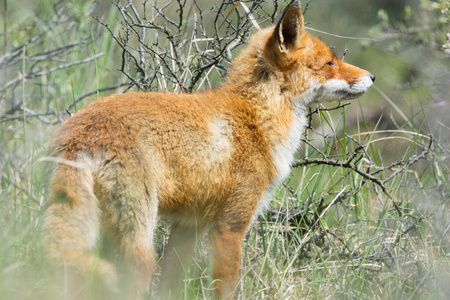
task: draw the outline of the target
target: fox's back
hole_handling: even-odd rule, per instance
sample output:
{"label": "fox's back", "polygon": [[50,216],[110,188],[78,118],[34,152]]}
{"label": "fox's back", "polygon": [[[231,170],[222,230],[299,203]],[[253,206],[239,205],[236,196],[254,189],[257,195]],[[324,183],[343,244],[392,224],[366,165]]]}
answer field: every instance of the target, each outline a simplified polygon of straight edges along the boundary
{"label": "fox's back", "polygon": [[271,158],[270,150],[260,129],[255,122],[255,111],[236,95],[215,91],[209,91],[204,93],[192,94],[156,93],[129,93],[101,98],[78,112],[67,120],[60,130],[53,144],[54,153],[64,159],[75,160],[86,159],[93,160],[93,171],[100,186],[115,186],[104,181],[117,176],[118,163],[129,169],[138,176],[142,168],[147,169],[151,181],[148,185],[155,184],[160,198],[159,206],[161,213],[171,214],[173,210],[180,214],[196,212],[205,219],[215,218],[215,206],[220,206],[223,201],[230,200],[234,191],[239,190],[242,194],[238,197],[244,197],[246,190],[253,191],[254,185],[267,186],[274,176],[275,171]]}

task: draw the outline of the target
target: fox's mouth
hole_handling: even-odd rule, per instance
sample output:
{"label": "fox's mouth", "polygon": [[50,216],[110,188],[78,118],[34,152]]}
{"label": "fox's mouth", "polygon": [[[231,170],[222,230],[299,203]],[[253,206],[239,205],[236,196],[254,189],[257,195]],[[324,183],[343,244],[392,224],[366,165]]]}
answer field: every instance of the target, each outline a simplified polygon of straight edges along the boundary
{"label": "fox's mouth", "polygon": [[349,100],[357,98],[363,95],[369,88],[373,82],[369,77],[364,77],[359,80],[352,83],[350,83],[344,80],[336,80],[332,79],[327,81],[319,86],[312,89],[313,96],[313,100],[310,102],[324,102],[344,100]]}
{"label": "fox's mouth", "polygon": [[345,87],[340,88],[342,89],[338,89],[334,92],[334,96],[335,95],[342,99],[353,99],[357,98],[361,96],[372,86],[374,80],[364,77],[358,81],[354,83],[352,83]]}
{"label": "fox's mouth", "polygon": [[353,92],[345,90],[339,90],[341,91],[336,91],[335,93],[339,98],[346,99],[350,100],[353,99],[357,98],[361,96],[365,93],[364,91],[358,92]]}

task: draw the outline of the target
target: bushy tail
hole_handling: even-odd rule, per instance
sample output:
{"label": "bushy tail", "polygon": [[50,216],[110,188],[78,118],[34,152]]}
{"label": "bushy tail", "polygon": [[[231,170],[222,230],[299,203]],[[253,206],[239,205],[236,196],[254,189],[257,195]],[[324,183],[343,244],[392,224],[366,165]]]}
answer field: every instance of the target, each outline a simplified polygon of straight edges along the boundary
{"label": "bushy tail", "polygon": [[79,272],[87,272],[100,275],[111,288],[117,285],[117,275],[114,266],[110,263],[98,257],[94,250],[99,231],[100,213],[98,200],[94,193],[94,180],[92,172],[87,164],[69,163],[60,162],[57,166],[51,184],[51,192],[49,196],[43,227],[43,246],[52,262],[66,265]]}

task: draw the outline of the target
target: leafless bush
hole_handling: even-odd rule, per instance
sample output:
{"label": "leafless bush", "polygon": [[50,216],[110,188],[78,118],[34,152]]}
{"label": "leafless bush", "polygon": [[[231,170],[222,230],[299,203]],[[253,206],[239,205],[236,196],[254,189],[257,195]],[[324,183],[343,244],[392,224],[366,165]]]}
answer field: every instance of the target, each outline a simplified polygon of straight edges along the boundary
{"label": "leafless bush", "polygon": [[[151,4],[146,0],[139,7],[131,1],[118,1],[114,3],[120,12],[121,29],[118,34],[114,33],[109,25],[96,18],[108,30],[122,50],[122,62],[120,70],[132,83],[129,87],[134,86],[141,90],[168,90],[177,92],[198,90],[211,85],[214,76],[222,78],[232,57],[232,51],[245,42],[254,28],[258,28],[260,22],[273,22],[279,8],[278,0],[268,4],[261,0],[255,1],[224,1],[214,4],[214,8],[203,8],[199,0],[191,1],[188,6],[186,1],[176,0],[165,2],[156,2]],[[288,1],[282,1],[285,6]]]}

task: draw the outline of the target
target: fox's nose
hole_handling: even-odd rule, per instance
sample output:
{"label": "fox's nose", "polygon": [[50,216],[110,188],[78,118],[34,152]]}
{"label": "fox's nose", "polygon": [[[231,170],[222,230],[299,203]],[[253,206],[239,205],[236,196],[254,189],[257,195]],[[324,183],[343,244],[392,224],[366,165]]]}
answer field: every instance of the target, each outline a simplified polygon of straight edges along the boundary
{"label": "fox's nose", "polygon": [[370,77],[373,83],[375,80],[376,76],[374,74],[370,73]]}

